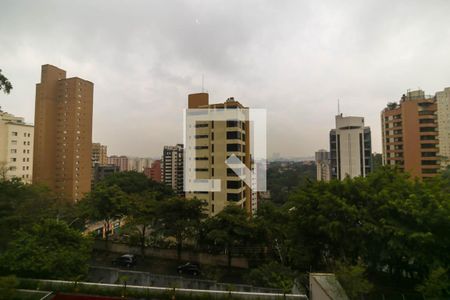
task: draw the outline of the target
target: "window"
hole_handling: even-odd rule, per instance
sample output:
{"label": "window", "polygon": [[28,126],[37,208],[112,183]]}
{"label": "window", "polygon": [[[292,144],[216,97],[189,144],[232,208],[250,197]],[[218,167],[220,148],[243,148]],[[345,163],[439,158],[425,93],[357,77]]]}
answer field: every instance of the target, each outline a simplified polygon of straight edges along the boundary
{"label": "window", "polygon": [[198,128],[203,128],[208,127],[208,124],[206,123],[202,124],[196,124],[195,127]]}
{"label": "window", "polygon": [[11,148],[10,153],[15,154],[17,153],[17,149],[12,149]]}
{"label": "window", "polygon": [[241,139],[241,132],[237,131],[231,131],[227,132],[227,139]]}
{"label": "window", "polygon": [[235,170],[237,171],[236,173],[233,169],[227,168],[227,176],[236,176],[236,177],[243,174],[243,173],[242,169],[239,169]]}
{"label": "window", "polygon": [[227,124],[227,127],[239,127],[238,125],[238,121],[236,120],[228,120],[226,124]]}
{"label": "window", "polygon": [[208,149],[208,146],[195,146],[195,149],[199,150],[202,149]]}
{"label": "window", "polygon": [[196,157],[195,160],[208,160],[208,157]]}
{"label": "window", "polygon": [[436,148],[436,144],[421,144],[421,148],[425,149],[430,148]]}
{"label": "window", "polygon": [[422,165],[436,165],[439,163],[435,160],[422,160]]}
{"label": "window", "polygon": [[435,123],[435,120],[433,119],[420,119],[419,122],[421,124]]}
{"label": "window", "polygon": [[240,152],[242,150],[242,146],[239,144],[227,144],[227,151],[230,152]]}
{"label": "window", "polygon": [[423,140],[435,140],[436,138],[436,136],[422,135],[424,136],[420,136],[420,139]]}
{"label": "window", "polygon": [[12,132],[12,136],[17,136],[19,134],[16,132]]}
{"label": "window", "polygon": [[208,168],[195,168],[195,171],[204,172],[208,171]]}
{"label": "window", "polygon": [[227,193],[227,201],[238,202],[240,199],[241,201],[241,193]]}
{"label": "window", "polygon": [[240,181],[227,181],[227,188],[230,189],[238,189],[242,187],[242,181],[238,180]]}
{"label": "window", "polygon": [[206,134],[207,135],[195,135],[196,140],[197,139],[203,138],[207,138],[210,137]]}
{"label": "window", "polygon": [[422,173],[425,174],[434,174],[438,173],[438,169],[422,169]]}
{"label": "window", "polygon": [[16,162],[16,158],[11,158],[11,162]]}
{"label": "window", "polygon": [[420,130],[420,132],[434,132],[435,130],[435,128],[433,127],[421,127]]}
{"label": "window", "polygon": [[437,154],[437,152],[422,152],[422,157],[435,157]]}

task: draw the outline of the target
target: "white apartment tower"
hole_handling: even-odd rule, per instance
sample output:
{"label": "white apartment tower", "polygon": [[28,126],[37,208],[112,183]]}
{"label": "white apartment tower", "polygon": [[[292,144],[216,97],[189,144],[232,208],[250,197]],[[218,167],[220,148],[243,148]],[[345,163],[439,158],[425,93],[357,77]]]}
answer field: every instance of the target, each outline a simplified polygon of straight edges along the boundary
{"label": "white apartment tower", "polygon": [[336,129],[332,129],[330,132],[330,154],[331,178],[342,180],[347,176],[351,178],[359,176],[365,177],[371,170],[371,134],[370,127],[364,127],[364,118],[352,116],[345,117],[341,114],[336,116]]}
{"label": "white apartment tower", "polygon": [[445,168],[450,165],[450,86],[441,91],[436,93],[437,109],[437,118],[438,126],[439,134],[438,132],[439,146],[439,154],[441,165],[444,169]]}
{"label": "white apartment tower", "polygon": [[0,110],[0,180],[6,179],[19,178],[26,183],[31,183],[32,177],[33,155],[34,126],[25,123],[23,118],[9,114]]}
{"label": "white apartment tower", "polygon": [[330,152],[327,151],[322,149],[322,150],[317,151],[315,154],[317,181],[328,181],[331,179],[330,166]]}

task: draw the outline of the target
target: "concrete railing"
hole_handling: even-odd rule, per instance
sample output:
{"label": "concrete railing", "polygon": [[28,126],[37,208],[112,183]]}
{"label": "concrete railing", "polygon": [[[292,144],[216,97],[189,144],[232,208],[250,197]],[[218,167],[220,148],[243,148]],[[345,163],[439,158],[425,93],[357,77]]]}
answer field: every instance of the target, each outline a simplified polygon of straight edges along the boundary
{"label": "concrete railing", "polygon": [[247,292],[281,294],[284,292],[280,289],[260,287],[256,287],[251,285],[242,284],[222,283],[213,280],[209,280],[193,278],[188,278],[180,276],[163,275],[146,272],[120,269],[116,268],[95,266],[91,266],[88,278],[88,281],[94,282],[111,283],[117,283],[122,278],[127,278],[127,283],[132,285],[141,286],[155,286],[172,288],[174,287],[188,289],[208,290],[229,291],[229,290]]}
{"label": "concrete railing", "polygon": [[159,294],[172,295],[176,297],[176,295],[190,296],[194,298],[206,296],[216,299],[228,299],[232,298],[241,299],[254,299],[267,300],[290,299],[308,300],[307,296],[303,294],[291,294],[269,293],[242,292],[234,291],[203,290],[199,289],[170,288],[164,287],[149,287],[130,285],[111,284],[99,283],[52,280],[34,280],[39,283],[46,285],[46,289],[52,289],[52,286],[57,287],[63,287],[65,286],[70,287],[77,286],[78,288],[87,287],[93,287],[100,288],[104,290],[116,291],[121,289],[130,293],[134,291],[137,292],[152,294],[152,295]]}

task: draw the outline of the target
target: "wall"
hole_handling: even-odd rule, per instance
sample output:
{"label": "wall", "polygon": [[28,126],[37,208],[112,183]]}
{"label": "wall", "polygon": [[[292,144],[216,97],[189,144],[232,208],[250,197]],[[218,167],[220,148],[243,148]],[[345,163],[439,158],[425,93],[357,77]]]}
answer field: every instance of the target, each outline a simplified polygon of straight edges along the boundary
{"label": "wall", "polygon": [[[226,255],[214,255],[206,253],[182,251],[181,258],[184,261],[189,261],[209,265],[227,266],[228,260]],[[111,241],[107,246],[103,240],[96,240],[93,247],[98,250],[106,250],[110,252],[123,253],[141,254],[141,248],[130,246],[126,244],[112,243]],[[146,256],[169,259],[177,259],[177,253],[175,249],[146,248],[145,251]],[[239,268],[248,268],[248,262],[246,258],[242,257],[233,257],[231,261],[231,266]]]}

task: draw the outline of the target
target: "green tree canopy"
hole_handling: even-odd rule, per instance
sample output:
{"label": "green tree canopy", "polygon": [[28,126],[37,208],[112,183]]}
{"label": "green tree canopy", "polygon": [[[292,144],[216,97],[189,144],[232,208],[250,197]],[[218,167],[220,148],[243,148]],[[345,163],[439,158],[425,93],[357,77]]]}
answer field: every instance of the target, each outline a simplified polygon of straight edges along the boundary
{"label": "green tree canopy", "polygon": [[53,220],[46,220],[26,229],[19,231],[16,238],[9,244],[7,249],[0,257],[0,268],[5,272],[14,274],[24,277],[54,279],[75,279],[87,274],[88,268],[88,261],[90,257],[91,249],[91,242],[78,231],[70,228],[66,223]]}
{"label": "green tree canopy", "polygon": [[202,232],[203,243],[206,243],[222,247],[227,254],[228,258],[228,266],[231,267],[231,260],[233,253],[233,249],[239,246],[246,246],[255,233],[255,226],[244,209],[234,205],[230,205],[226,207],[219,213],[213,217],[206,220],[203,225]]}
{"label": "green tree canopy", "polygon": [[8,79],[9,78],[5,77],[2,73],[2,71],[0,68],[0,91],[2,91],[8,95],[13,87],[11,83]]}
{"label": "green tree canopy", "polygon": [[206,218],[206,214],[204,212],[205,203],[197,199],[188,200],[177,197],[174,197],[161,203],[159,210],[159,226],[167,236],[170,236],[175,238],[177,246],[177,252],[178,258],[180,261],[183,242],[188,238],[192,239],[197,235],[202,219]]}

